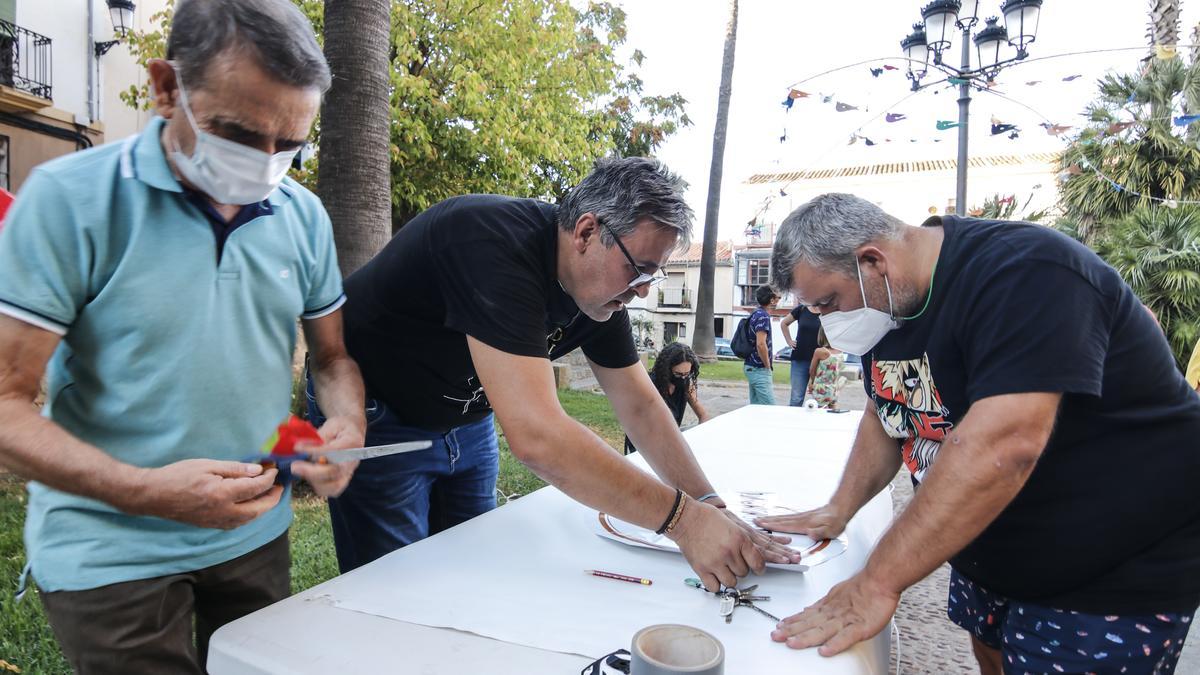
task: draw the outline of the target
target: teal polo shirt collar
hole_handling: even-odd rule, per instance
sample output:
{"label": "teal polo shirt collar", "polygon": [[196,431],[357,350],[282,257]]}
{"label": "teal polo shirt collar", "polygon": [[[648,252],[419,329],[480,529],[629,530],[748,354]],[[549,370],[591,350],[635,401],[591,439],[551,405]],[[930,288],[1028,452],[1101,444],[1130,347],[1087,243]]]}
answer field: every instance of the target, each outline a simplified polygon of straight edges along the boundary
{"label": "teal polo shirt collar", "polygon": [[[126,139],[121,150],[120,167],[122,178],[139,180],[151,187],[170,192],[181,193],[185,191],[170,168],[160,139],[166,122],[164,118],[156,116],[150,121],[142,132]],[[280,206],[291,200],[294,195],[291,189],[281,184],[265,200],[271,206]]]}

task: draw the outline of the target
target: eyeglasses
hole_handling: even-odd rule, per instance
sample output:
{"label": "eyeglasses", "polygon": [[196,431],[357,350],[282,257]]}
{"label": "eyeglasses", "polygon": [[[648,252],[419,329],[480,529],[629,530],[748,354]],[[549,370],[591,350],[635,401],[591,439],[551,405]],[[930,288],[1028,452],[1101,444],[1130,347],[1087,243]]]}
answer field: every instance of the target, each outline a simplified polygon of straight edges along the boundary
{"label": "eyeglasses", "polygon": [[609,232],[620,249],[635,272],[635,276],[633,280],[628,283],[627,290],[635,290],[646,285],[655,285],[663,281],[667,278],[662,272],[661,267],[654,275],[643,272],[627,249],[623,244],[618,236],[607,224],[601,223],[605,230]]}

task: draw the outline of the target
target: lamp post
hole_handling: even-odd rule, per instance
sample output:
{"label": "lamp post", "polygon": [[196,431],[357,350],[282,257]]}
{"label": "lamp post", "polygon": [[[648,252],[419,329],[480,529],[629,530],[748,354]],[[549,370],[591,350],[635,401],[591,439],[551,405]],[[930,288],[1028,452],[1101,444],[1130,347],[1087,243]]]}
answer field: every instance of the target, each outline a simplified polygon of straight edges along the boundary
{"label": "lamp post", "polygon": [[107,0],[107,4],[114,31],[118,39],[95,42],[94,47],[95,56],[99,58],[105,54],[125,36],[133,26],[135,4],[130,0]]}
{"label": "lamp post", "polygon": [[100,58],[121,41],[133,27],[135,5],[132,0],[106,0],[115,36],[113,40],[95,41],[93,32],[94,26],[93,16],[94,0],[84,0],[87,4],[87,24],[88,38],[93,47],[88,64],[88,95],[89,121],[95,121],[99,118],[97,85]]}
{"label": "lamp post", "polygon": [[[1001,69],[1027,57],[1029,44],[1035,41],[1042,0],[1003,0],[1000,9],[1005,25],[999,25],[999,18],[989,18],[973,39],[977,52],[977,66],[972,70],[970,47],[973,30],[979,22],[979,0],[933,0],[921,10],[922,22],[914,25],[914,30],[899,43],[908,61],[908,75],[914,92],[922,88],[921,81],[928,73],[929,65],[947,75],[947,80],[959,84],[958,154],[955,209],[958,216],[965,215],[968,154],[969,110],[972,86],[979,86],[980,81],[991,82]],[[961,59],[958,67],[945,64],[942,56],[951,47],[955,29],[961,32]],[[1005,59],[1006,45],[1017,49],[1014,56]],[[930,52],[934,56],[930,65]]]}

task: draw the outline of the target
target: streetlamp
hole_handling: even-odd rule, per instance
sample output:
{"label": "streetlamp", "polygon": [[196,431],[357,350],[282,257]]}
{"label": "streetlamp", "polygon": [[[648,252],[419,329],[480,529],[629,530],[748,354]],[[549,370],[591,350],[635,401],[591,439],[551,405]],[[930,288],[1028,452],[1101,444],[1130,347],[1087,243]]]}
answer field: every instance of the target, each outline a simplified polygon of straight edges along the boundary
{"label": "streetlamp", "polygon": [[96,42],[94,44],[94,50],[97,58],[103,56],[125,36],[133,28],[135,4],[132,0],[106,0],[114,32],[118,39]]}
{"label": "streetlamp", "polygon": [[[998,17],[989,18],[973,38],[977,53],[977,67],[972,70],[970,49],[972,31],[979,22],[979,0],[933,0],[921,10],[922,22],[914,25],[914,30],[899,43],[908,61],[908,74],[914,92],[922,88],[921,81],[928,73],[929,54],[933,53],[932,66],[946,74],[949,81],[959,84],[958,160],[955,213],[965,216],[968,151],[968,126],[971,87],[980,81],[991,82],[1001,69],[1028,56],[1028,45],[1035,41],[1043,0],[1003,0],[1000,9],[1005,24],[1000,26]],[[958,68],[944,63],[943,55],[952,45],[955,29],[961,31],[961,60]],[[1016,48],[1015,56],[1005,59],[1006,46]]]}

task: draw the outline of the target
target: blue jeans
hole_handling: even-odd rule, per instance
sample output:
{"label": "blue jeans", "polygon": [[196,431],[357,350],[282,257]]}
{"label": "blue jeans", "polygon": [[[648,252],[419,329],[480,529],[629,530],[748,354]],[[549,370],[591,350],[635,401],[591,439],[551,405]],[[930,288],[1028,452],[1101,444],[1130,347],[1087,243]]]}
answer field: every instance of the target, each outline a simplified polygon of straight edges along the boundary
{"label": "blue jeans", "polygon": [[[404,426],[382,402],[368,398],[366,402],[367,446],[427,439],[433,444],[429,449],[369,459],[360,463],[349,485],[340,497],[328,500],[339,569],[345,573],[409,544],[459,524],[496,507],[495,490],[498,472],[498,443],[492,414],[480,421],[454,428],[445,433]],[[319,427],[325,420],[315,401],[310,377],[306,384],[308,411],[311,422]]]}
{"label": "blue jeans", "polygon": [[772,377],[772,371],[767,368],[761,368],[748,365],[744,365],[744,369],[749,385],[749,404],[775,405]]}
{"label": "blue jeans", "polygon": [[789,403],[790,406],[803,406],[809,378],[809,371],[810,365],[794,360],[790,362],[790,379],[791,389]]}

